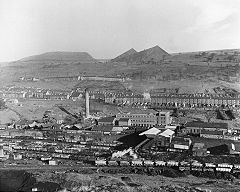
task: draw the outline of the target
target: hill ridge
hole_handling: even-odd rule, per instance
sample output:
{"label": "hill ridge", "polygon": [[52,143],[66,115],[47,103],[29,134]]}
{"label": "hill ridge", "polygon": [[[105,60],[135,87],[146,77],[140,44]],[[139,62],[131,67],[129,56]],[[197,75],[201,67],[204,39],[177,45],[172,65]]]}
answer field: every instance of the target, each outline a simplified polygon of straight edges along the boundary
{"label": "hill ridge", "polygon": [[29,56],[30,57],[25,57],[17,61],[23,62],[34,61],[82,61],[82,62],[86,61],[91,62],[95,62],[96,60],[87,52],[79,52],[61,51],[54,51],[52,52],[46,52],[41,54]]}

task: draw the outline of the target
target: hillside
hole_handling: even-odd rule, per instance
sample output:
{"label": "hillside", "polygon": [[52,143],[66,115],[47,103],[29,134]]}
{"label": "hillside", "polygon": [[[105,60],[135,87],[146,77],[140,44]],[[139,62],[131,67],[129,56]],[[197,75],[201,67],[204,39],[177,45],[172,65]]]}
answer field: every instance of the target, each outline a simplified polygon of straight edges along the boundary
{"label": "hillside", "polygon": [[89,53],[85,52],[46,52],[48,53],[43,53],[43,54],[26,57],[18,61],[23,62],[52,62],[56,61],[61,62],[94,62],[96,61]]}
{"label": "hillside", "polygon": [[[82,75],[120,77],[128,78],[132,81],[126,81],[123,86],[131,89],[135,89],[139,91],[167,87],[180,88],[180,92],[204,92],[207,90],[214,92],[213,87],[230,87],[240,92],[239,81],[240,83],[240,54],[239,50],[226,50],[204,51],[188,53],[169,54],[156,45],[155,47],[134,53],[135,51],[131,49],[121,56],[121,61],[105,60],[103,59],[92,62],[77,61],[75,56],[71,58],[71,52],[63,59],[64,52],[59,52],[55,54],[46,53],[39,56],[34,56],[25,58],[19,61],[13,62],[0,68],[0,86],[12,84],[22,86],[47,87],[72,88],[80,82],[62,81],[58,81],[50,83],[42,81],[36,82],[22,82],[18,79],[23,76],[30,77],[37,77],[43,79],[48,77],[65,76]],[[91,82],[91,86],[95,87],[97,86],[101,87],[102,82]],[[118,85],[107,84],[102,86],[111,88],[118,87]],[[50,56],[51,61],[47,60]],[[36,60],[40,58],[42,60]]]}
{"label": "hillside", "polygon": [[135,50],[135,49],[131,48],[131,49],[127,51],[115,58],[110,61],[116,62],[120,62],[125,61],[125,59],[131,55],[133,55],[133,54],[138,52]]}
{"label": "hillside", "polygon": [[160,62],[164,57],[169,55],[168,53],[158,46],[156,46],[142,51],[131,54],[124,54],[127,56],[121,55],[119,57],[115,58],[115,60],[120,57],[120,61],[123,62],[134,64],[140,64],[149,63]]}

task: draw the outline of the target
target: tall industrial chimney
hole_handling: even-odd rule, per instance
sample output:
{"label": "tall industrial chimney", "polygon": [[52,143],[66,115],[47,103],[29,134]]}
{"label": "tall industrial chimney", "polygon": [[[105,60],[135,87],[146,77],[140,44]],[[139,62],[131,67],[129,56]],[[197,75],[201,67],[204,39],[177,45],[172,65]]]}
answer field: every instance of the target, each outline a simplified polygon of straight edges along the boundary
{"label": "tall industrial chimney", "polygon": [[86,112],[85,110],[86,118],[89,118],[90,113],[89,112],[89,94],[88,89],[85,89],[85,108]]}

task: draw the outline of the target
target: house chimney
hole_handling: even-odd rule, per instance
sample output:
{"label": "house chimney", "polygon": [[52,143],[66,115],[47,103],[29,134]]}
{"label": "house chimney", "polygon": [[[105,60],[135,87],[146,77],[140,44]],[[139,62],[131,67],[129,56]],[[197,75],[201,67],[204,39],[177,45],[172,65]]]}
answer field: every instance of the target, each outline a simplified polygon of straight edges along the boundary
{"label": "house chimney", "polygon": [[85,89],[85,108],[86,112],[85,110],[86,118],[89,118],[89,94],[88,89]]}

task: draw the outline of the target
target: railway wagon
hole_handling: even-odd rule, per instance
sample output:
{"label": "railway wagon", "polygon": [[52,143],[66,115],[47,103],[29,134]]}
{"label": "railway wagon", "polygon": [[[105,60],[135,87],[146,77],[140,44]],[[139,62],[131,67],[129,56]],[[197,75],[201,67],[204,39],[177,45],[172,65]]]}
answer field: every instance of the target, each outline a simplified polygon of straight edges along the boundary
{"label": "railway wagon", "polygon": [[166,162],[164,161],[155,161],[155,166],[158,167],[165,167],[166,166]]}
{"label": "railway wagon", "polygon": [[228,173],[232,172],[233,165],[228,164],[224,163],[222,164],[217,164],[216,171],[219,172],[230,172]]}
{"label": "railway wagon", "polygon": [[202,171],[207,172],[215,172],[216,171],[216,167],[218,167],[213,163],[205,163],[204,170]]}
{"label": "railway wagon", "polygon": [[167,167],[178,168],[179,168],[179,162],[175,161],[167,161],[166,164]]}
{"label": "railway wagon", "polygon": [[190,162],[187,162],[183,161],[179,163],[179,170],[182,171],[190,171],[191,170],[191,166]]}
{"label": "railway wagon", "polygon": [[197,162],[193,162],[192,164],[191,162],[191,171],[200,172],[204,171],[203,170],[204,165],[201,163]]}
{"label": "railway wagon", "polygon": [[125,167],[129,166],[136,167],[168,167],[173,168],[177,170],[184,171],[201,172],[211,172],[215,174],[218,173],[232,173],[236,176],[240,176],[240,163],[239,165],[237,164],[233,165],[225,163],[220,164],[208,163],[200,163],[196,161],[191,163],[190,162],[180,161],[182,162],[174,161],[158,161],[146,160],[136,159],[129,161],[131,160],[119,160],[121,161],[116,160],[96,159],[95,161],[95,165],[98,166],[120,166]]}
{"label": "railway wagon", "polygon": [[107,165],[110,166],[119,166],[119,162],[115,160],[109,160],[108,162],[107,160]]}
{"label": "railway wagon", "polygon": [[131,162],[126,160],[121,160],[120,162],[119,160],[119,165],[123,167],[131,166]]}
{"label": "railway wagon", "polygon": [[107,161],[104,159],[97,159],[99,160],[95,160],[95,165],[98,166],[107,166]]}
{"label": "railway wagon", "polygon": [[238,179],[240,176],[240,164],[234,164],[232,170],[233,175],[237,177]]}
{"label": "railway wagon", "polygon": [[240,175],[240,164],[234,164],[233,167],[232,171],[234,172],[232,173],[239,173]]}
{"label": "railway wagon", "polygon": [[143,161],[141,160],[132,160],[131,162],[131,166],[143,166]]}
{"label": "railway wagon", "polygon": [[144,160],[143,163],[144,166],[153,167],[155,165],[154,161],[148,160]]}

